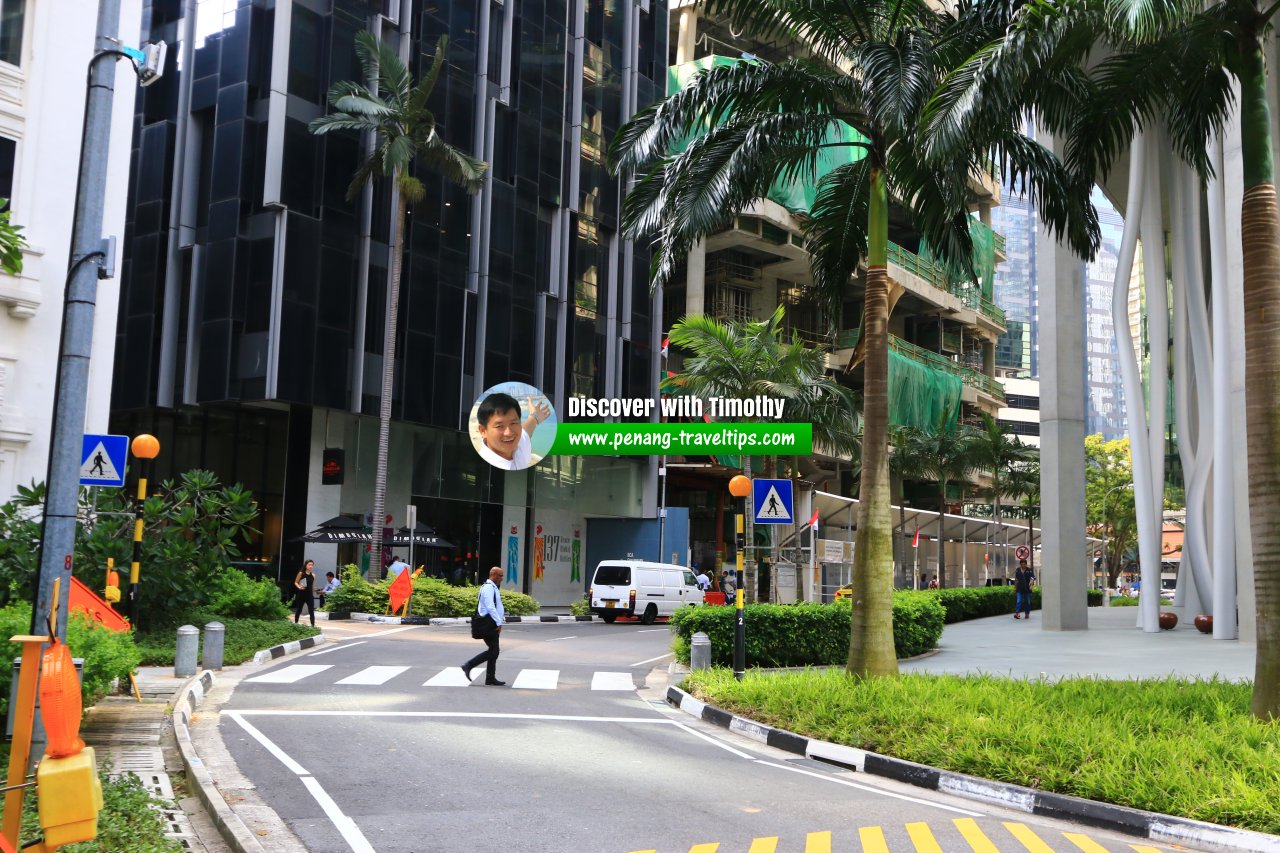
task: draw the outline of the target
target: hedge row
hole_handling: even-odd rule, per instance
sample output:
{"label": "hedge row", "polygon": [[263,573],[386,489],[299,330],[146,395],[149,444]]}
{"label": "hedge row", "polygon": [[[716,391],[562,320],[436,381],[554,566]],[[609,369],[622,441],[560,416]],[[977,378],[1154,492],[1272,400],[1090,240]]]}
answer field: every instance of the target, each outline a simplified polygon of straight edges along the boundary
{"label": "hedge row", "polygon": [[[777,667],[815,665],[842,665],[848,660],[851,606],[846,601],[832,604],[800,604],[790,605],[754,604],[746,606],[746,664],[750,667]],[[936,647],[943,628],[945,611],[935,596],[916,592],[895,592],[893,600],[893,627],[896,653],[899,658],[912,657]],[[679,608],[669,621],[676,636],[673,646],[680,661],[688,663],[690,638],[694,632],[705,632],[711,640],[713,665],[732,665],[735,610],[729,607],[702,606]]]}
{"label": "hedge row", "polygon": [[[479,586],[454,587],[439,579],[420,577],[414,579],[411,600],[412,615],[431,617],[458,617],[469,616],[477,611]],[[342,586],[327,597],[325,609],[329,611],[356,612],[379,614],[387,612],[391,579],[370,583],[363,578],[355,566],[347,566],[342,572]],[[502,590],[501,594],[505,611],[511,615],[536,615],[541,607],[534,598],[511,590]]]}
{"label": "hedge row", "polygon": [[[946,624],[991,616],[1006,615],[1013,612],[1016,602],[1015,588],[1011,586],[994,587],[949,588],[921,591],[936,598],[946,611]],[[1094,589],[1087,589],[1087,605],[1091,606],[1102,606],[1102,591]],[[1031,608],[1038,611],[1042,607],[1041,587],[1033,587]]]}

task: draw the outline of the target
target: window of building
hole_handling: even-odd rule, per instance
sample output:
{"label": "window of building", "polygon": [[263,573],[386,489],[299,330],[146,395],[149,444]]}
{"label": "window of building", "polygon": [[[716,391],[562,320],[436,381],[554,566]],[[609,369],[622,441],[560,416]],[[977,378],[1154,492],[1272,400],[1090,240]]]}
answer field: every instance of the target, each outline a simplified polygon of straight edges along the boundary
{"label": "window of building", "polygon": [[1006,408],[1035,410],[1039,409],[1040,401],[1038,397],[1013,394],[1006,394]]}
{"label": "window of building", "polygon": [[0,61],[14,65],[21,65],[26,0],[0,0]]}
{"label": "window of building", "polygon": [[719,320],[729,322],[750,322],[753,318],[751,307],[751,290],[722,285],[714,289],[713,316]]}
{"label": "window of building", "polygon": [[11,139],[0,137],[0,199],[6,200],[4,204],[0,205],[0,209],[7,209],[12,198],[13,182],[16,158],[16,142]]}

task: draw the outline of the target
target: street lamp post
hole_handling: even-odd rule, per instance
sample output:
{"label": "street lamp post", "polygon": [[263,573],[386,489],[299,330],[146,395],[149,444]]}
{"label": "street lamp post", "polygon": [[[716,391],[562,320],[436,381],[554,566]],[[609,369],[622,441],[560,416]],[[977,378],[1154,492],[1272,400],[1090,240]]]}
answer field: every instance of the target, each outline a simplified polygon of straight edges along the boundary
{"label": "street lamp post", "polygon": [[1110,494],[1120,489],[1133,488],[1133,483],[1125,483],[1112,487],[1105,492],[1102,503],[1103,541],[1102,554],[1103,576],[1101,582],[1104,603],[1109,603],[1109,597],[1107,593],[1107,583],[1109,576],[1108,528],[1107,519],[1107,507]]}
{"label": "street lamp post", "polygon": [[733,658],[734,676],[737,680],[742,681],[745,671],[745,633],[743,575],[745,544],[745,518],[747,507],[747,499],[752,489],[752,482],[747,476],[737,475],[730,480],[729,489],[731,496],[740,499],[740,511],[735,514],[736,548],[736,570],[734,654]]}
{"label": "street lamp post", "polygon": [[131,446],[132,453],[139,461],[139,474],[135,507],[135,518],[129,594],[129,618],[134,631],[138,629],[140,608],[139,593],[141,547],[144,525],[144,509],[151,463],[160,452],[160,444],[156,438],[148,434],[141,434],[133,439]]}

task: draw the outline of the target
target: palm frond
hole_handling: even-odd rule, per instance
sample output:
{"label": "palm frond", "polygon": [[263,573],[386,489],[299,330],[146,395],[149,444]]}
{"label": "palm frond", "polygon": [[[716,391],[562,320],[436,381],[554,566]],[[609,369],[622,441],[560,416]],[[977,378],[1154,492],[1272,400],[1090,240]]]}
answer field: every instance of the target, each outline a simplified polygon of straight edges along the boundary
{"label": "palm frond", "polygon": [[804,225],[807,249],[810,253],[815,292],[825,315],[834,322],[838,318],[841,303],[847,293],[851,278],[867,251],[871,166],[870,157],[832,170],[819,184],[817,196]]}
{"label": "palm frond", "polygon": [[342,113],[336,113],[316,118],[308,125],[310,132],[319,135],[334,131],[377,131],[382,127],[382,123],[369,117]]}
{"label": "palm frond", "polygon": [[473,193],[478,191],[483,185],[488,164],[447,143],[437,134],[433,133],[429,142],[421,147],[418,152],[424,163],[439,172],[452,182]]}

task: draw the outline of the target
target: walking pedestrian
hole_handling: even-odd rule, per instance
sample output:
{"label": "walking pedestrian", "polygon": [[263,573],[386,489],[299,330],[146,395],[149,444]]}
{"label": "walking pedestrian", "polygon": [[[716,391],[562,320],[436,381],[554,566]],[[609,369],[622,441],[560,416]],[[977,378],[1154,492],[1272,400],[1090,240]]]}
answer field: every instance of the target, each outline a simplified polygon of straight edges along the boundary
{"label": "walking pedestrian", "polygon": [[1026,560],[1019,560],[1019,564],[1015,572],[1015,610],[1014,619],[1022,618],[1021,614],[1025,614],[1025,618],[1029,621],[1031,612],[1031,595],[1034,576]]}
{"label": "walking pedestrian", "polygon": [[499,637],[505,620],[505,613],[498,585],[503,579],[503,569],[495,566],[490,569],[488,580],[481,586],[476,614],[472,618],[472,638],[484,640],[486,649],[461,666],[464,675],[470,682],[471,670],[482,662],[486,663],[486,685],[502,686],[506,683],[496,678],[496,662],[500,653]]}
{"label": "walking pedestrian", "polygon": [[309,613],[311,627],[315,627],[315,583],[314,560],[307,560],[295,577],[294,585],[295,591],[293,609],[295,624],[299,622],[302,609],[306,607]]}

